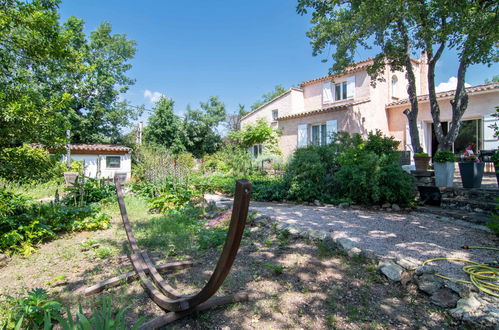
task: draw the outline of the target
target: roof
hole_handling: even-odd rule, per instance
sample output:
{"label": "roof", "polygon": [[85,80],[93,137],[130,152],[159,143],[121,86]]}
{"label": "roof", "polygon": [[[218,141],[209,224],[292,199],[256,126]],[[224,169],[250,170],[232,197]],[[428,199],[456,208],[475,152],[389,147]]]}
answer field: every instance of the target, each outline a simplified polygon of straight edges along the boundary
{"label": "roof", "polygon": [[[479,93],[495,91],[499,89],[499,83],[492,83],[476,86],[466,88],[467,93],[471,95]],[[455,93],[455,90],[440,92],[436,94],[438,100],[439,99],[453,97]],[[386,107],[393,107],[401,105],[409,104],[409,99],[403,99],[393,102],[389,103]],[[429,102],[429,94],[418,96],[418,102]]]}
{"label": "roof", "polygon": [[314,110],[292,114],[280,117],[277,118],[278,121],[291,119],[309,116],[312,115],[340,110],[346,109],[354,105],[356,105],[362,103],[368,102],[371,100],[367,99],[364,99],[364,100],[353,102],[344,103]]}
{"label": "roof", "polygon": [[242,117],[241,116],[241,120],[245,119],[246,118],[252,114],[258,111],[269,104],[283,97],[288,94],[292,91],[297,91],[302,92],[303,90],[301,89],[292,87],[290,89],[276,97],[265,103],[261,105],[257,108],[248,113]]}
{"label": "roof", "polygon": [[[303,82],[299,85],[302,87],[310,85],[317,83],[329,81],[333,78],[361,71],[363,71],[373,64],[374,58],[370,58],[353,64],[341,72],[331,75],[324,76],[319,78],[317,78]],[[411,58],[411,61],[418,64],[422,62],[417,59]]]}
{"label": "roof", "polygon": [[[72,154],[126,154],[131,152],[133,150],[130,148],[122,145],[106,144],[71,144],[70,149]],[[50,152],[55,152],[64,151],[65,148],[58,149],[49,147],[48,150]],[[38,147],[44,147],[41,145],[37,144]]]}

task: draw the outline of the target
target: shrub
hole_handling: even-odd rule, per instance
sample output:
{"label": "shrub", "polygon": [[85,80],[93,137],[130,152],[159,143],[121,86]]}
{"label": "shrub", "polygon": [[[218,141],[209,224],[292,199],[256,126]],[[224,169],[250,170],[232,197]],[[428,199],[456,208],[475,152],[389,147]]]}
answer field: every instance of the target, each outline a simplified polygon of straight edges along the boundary
{"label": "shrub", "polygon": [[0,191],[0,252],[17,253],[27,256],[34,251],[33,246],[47,240],[55,238],[59,232],[65,232],[104,229],[109,227],[110,223],[110,217],[101,211],[98,206],[94,204],[82,207],[76,207],[68,206],[58,203],[35,203],[21,195],[6,191]]}
{"label": "shrub", "polygon": [[56,177],[61,177],[64,170],[64,165],[58,161],[58,156],[49,154],[48,151],[42,148],[23,145],[24,146],[13,148],[2,148],[0,152],[0,176],[11,181],[21,181],[27,183],[41,183],[46,182]]}
{"label": "shrub", "polygon": [[66,188],[67,194],[64,198],[64,202],[67,204],[71,204],[75,206],[82,206],[114,198],[115,194],[115,186],[113,183],[107,182],[103,179],[85,178],[79,175],[72,187]]}
{"label": "shrub", "polygon": [[163,192],[156,197],[149,199],[148,203],[151,211],[165,213],[170,210],[179,209],[184,208],[192,202],[195,197],[199,197],[199,193],[190,188],[186,185],[180,184],[169,184]]}
{"label": "shrub", "polygon": [[448,150],[442,150],[436,152],[433,158],[433,162],[437,163],[454,162],[456,157],[455,156],[453,152]]}

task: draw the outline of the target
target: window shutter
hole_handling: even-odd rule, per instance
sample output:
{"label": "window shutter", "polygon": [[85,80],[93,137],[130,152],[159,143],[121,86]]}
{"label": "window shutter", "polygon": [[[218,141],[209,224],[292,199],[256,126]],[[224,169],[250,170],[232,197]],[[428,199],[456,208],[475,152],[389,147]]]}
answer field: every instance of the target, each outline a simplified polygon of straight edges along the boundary
{"label": "window shutter", "polygon": [[494,150],[498,148],[499,148],[499,142],[498,138],[494,137],[494,129],[489,126],[495,125],[493,124],[499,125],[499,121],[494,117],[490,114],[488,115],[484,115],[483,120],[483,149],[486,150]]}
{"label": "window shutter", "polygon": [[301,124],[303,125],[298,125],[298,148],[303,147],[307,145],[307,125],[305,124]]}
{"label": "window shutter", "polygon": [[327,141],[328,144],[331,143],[332,139],[332,134],[337,132],[338,131],[337,124],[337,120],[330,120],[326,122]]}
{"label": "window shutter", "polygon": [[323,84],[323,104],[329,103],[333,101],[332,95],[331,84],[330,82],[327,82]]}
{"label": "window shutter", "polygon": [[419,134],[420,144],[422,148],[423,152],[428,152],[426,151],[425,130],[425,125],[423,121],[419,121],[417,125]]}
{"label": "window shutter", "polygon": [[354,75],[347,77],[347,98],[351,98],[355,97],[355,75]]}

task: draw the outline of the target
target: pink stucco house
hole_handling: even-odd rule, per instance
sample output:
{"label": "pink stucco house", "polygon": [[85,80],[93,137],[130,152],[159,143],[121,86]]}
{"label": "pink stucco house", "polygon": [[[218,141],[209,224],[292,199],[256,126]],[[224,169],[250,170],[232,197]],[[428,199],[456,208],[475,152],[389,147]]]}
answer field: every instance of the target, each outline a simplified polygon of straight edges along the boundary
{"label": "pink stucco house", "polygon": [[[339,74],[327,76],[303,82],[299,88],[292,88],[285,93],[261,106],[243,117],[241,123],[242,128],[263,118],[282,132],[278,146],[287,158],[296,148],[310,144],[326,144],[332,133],[340,130],[365,135],[370,131],[378,129],[400,141],[399,149],[411,151],[410,137],[408,131],[407,119],[402,111],[410,107],[408,100],[407,83],[404,72],[398,71],[393,72],[387,65],[382,75],[385,80],[372,85],[366,68],[372,64],[372,58],[355,64]],[[469,101],[468,108],[462,119],[460,134],[454,145],[454,151],[459,154],[471,142],[475,142],[477,150],[491,150],[499,147],[498,140],[493,137],[493,131],[489,126],[495,122],[492,115],[499,104],[499,83],[468,87]],[[420,59],[412,59],[416,80],[419,105],[418,126],[423,147],[426,152],[433,154],[436,149],[436,141],[432,132],[432,121],[427,94],[427,66],[424,56]],[[453,91],[437,93],[441,109],[441,121],[451,120],[450,100],[453,95]]]}

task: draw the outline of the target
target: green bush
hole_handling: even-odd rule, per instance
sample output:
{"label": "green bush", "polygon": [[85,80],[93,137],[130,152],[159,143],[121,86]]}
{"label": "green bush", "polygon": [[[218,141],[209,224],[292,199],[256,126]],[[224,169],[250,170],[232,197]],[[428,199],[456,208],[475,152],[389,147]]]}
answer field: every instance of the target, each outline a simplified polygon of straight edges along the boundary
{"label": "green bush", "polygon": [[110,223],[110,217],[101,211],[99,207],[95,204],[79,207],[67,206],[60,203],[37,203],[33,202],[21,195],[6,191],[0,191],[0,252],[14,253],[16,252],[26,256],[30,255],[34,250],[34,246],[42,242],[56,237],[57,233],[64,232],[105,229],[109,227]]}
{"label": "green bush", "polygon": [[436,152],[433,158],[433,162],[437,163],[454,162],[455,162],[456,157],[452,151],[446,150],[442,150]]}
{"label": "green bush", "polygon": [[49,299],[47,291],[38,287],[28,292],[26,296],[16,298],[12,297],[7,297],[6,306],[3,307],[6,311],[6,315],[3,315],[0,325],[3,329],[40,329],[44,328],[44,324],[50,322],[50,319],[54,318],[59,315],[62,308],[61,304],[54,300]]}
{"label": "green bush", "polygon": [[43,183],[57,177],[61,177],[64,170],[64,164],[58,161],[58,156],[49,154],[48,151],[42,148],[23,145],[22,147],[10,148],[2,148],[0,152],[0,177],[4,178],[10,181],[18,181],[26,183]]}
{"label": "green bush", "polygon": [[72,187],[66,188],[67,193],[63,200],[67,204],[71,204],[75,206],[82,206],[107,200],[112,200],[115,196],[115,186],[113,183],[107,182],[103,179],[86,178],[78,176]]}

